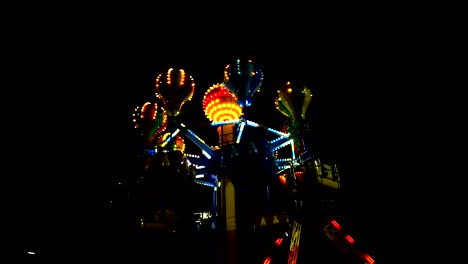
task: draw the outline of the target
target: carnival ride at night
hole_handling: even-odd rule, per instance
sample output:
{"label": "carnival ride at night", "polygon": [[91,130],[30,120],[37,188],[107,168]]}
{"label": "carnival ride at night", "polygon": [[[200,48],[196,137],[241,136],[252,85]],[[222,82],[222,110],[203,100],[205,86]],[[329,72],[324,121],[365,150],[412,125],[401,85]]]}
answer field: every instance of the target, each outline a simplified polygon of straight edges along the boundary
{"label": "carnival ride at night", "polygon": [[[264,78],[263,70],[251,60],[238,59],[224,68],[223,82],[214,84],[206,90],[201,105],[212,130],[217,134],[216,144],[210,145],[179,117],[184,105],[194,97],[195,81],[184,69],[171,68],[156,76],[154,97],[133,110],[133,123],[139,143],[139,168],[134,185],[127,189],[133,199],[130,205],[138,222],[135,226],[140,234],[159,236],[163,234],[188,234],[206,232],[213,242],[209,250],[213,258],[206,261],[210,263],[301,263],[300,250],[302,229],[308,224],[305,219],[306,210],[324,205],[320,202],[334,196],[340,189],[340,176],[337,164],[321,162],[309,148],[309,127],[306,116],[313,95],[309,87],[289,81],[279,88],[274,104],[277,111],[286,117],[282,128],[277,130],[251,120],[246,110],[252,105],[254,94],[260,91]],[[371,257],[354,245],[354,240],[333,217],[333,213],[325,213],[315,217],[321,236],[341,251],[351,263],[375,263]],[[197,147],[190,149],[186,148],[189,143]]]}

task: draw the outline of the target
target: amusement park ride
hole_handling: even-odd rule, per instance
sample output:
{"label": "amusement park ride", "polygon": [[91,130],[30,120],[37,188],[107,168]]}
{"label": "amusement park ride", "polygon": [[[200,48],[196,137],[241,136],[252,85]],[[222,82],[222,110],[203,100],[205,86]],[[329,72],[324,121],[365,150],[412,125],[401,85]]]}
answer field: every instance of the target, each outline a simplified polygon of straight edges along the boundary
{"label": "amusement park ride", "polygon": [[[135,221],[135,231],[144,236],[156,236],[182,234],[207,233],[213,236],[212,259],[207,259],[207,263],[256,263],[260,264],[277,263],[301,263],[301,240],[304,228],[320,230],[316,233],[350,263],[375,263],[371,256],[359,248],[352,237],[333,216],[333,208],[317,216],[315,209],[328,206],[324,201],[334,198],[341,189],[339,168],[337,164],[321,162],[309,148],[309,126],[305,117],[313,95],[309,87],[289,81],[279,88],[274,104],[279,113],[286,117],[282,128],[278,130],[263,125],[256,120],[251,120],[246,110],[252,105],[254,94],[260,91],[264,77],[263,71],[251,60],[239,60],[225,66],[223,82],[214,84],[206,91],[200,104],[217,138],[215,146],[210,146],[185,123],[180,114],[186,102],[192,100],[195,90],[195,80],[183,69],[172,68],[156,76],[154,97],[133,110],[133,123],[139,145],[137,176],[133,184],[128,184],[127,192]],[[315,225],[303,220],[312,212]]]}

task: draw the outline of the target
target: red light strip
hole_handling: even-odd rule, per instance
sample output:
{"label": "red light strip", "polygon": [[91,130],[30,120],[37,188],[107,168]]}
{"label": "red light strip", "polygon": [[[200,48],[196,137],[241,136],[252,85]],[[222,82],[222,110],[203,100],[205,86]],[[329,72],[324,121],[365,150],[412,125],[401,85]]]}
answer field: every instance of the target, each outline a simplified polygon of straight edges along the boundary
{"label": "red light strip", "polygon": [[332,220],[331,223],[337,230],[341,230],[341,226],[334,220]]}

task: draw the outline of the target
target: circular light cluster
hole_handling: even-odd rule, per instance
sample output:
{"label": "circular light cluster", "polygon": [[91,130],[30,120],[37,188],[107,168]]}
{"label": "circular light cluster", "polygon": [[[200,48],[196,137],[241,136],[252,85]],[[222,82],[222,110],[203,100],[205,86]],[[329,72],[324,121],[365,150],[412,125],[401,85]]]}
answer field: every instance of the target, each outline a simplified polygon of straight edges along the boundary
{"label": "circular light cluster", "polygon": [[238,99],[223,83],[219,83],[210,87],[205,93],[203,100],[203,109],[206,116],[210,121],[215,122],[220,122],[238,120],[242,114],[242,108],[238,104]]}

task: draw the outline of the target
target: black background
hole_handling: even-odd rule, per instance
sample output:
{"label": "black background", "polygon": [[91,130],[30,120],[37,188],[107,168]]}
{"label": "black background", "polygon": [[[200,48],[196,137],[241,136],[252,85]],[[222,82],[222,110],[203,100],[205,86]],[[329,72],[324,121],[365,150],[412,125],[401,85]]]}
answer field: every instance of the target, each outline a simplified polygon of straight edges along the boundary
{"label": "black background", "polygon": [[[11,92],[17,100],[9,107],[5,141],[9,151],[6,189],[12,236],[10,244],[22,248],[31,244],[46,244],[48,248],[105,240],[99,234],[109,183],[116,175],[130,173],[128,164],[132,151],[131,111],[154,94],[154,77],[172,67],[181,67],[193,76],[196,83],[196,96],[183,108],[201,112],[199,99],[209,86],[222,81],[223,67],[238,57],[250,58],[263,69],[265,77],[261,90],[263,99],[253,104],[264,104],[267,117],[259,114],[260,122],[284,118],[272,108],[275,91],[286,81],[298,81],[309,84],[313,97],[308,114],[314,151],[323,159],[337,161],[342,167],[352,216],[346,220],[368,243],[370,253],[380,260],[389,257],[394,249],[390,246],[392,225],[406,216],[396,204],[402,183],[401,176],[408,173],[401,141],[403,137],[413,137],[408,127],[406,94],[411,93],[403,81],[413,61],[408,54],[413,47],[406,33],[398,32],[389,15],[341,10],[327,9],[327,13],[296,13],[283,16],[279,13],[267,19],[257,15],[265,12],[248,9],[243,13],[206,16],[199,14],[174,13],[166,19],[134,15],[100,13],[88,15],[88,19],[73,18],[63,31],[58,20],[39,23],[30,20],[23,31],[17,32],[8,53],[12,62],[9,67]],[[206,122],[203,116],[192,119]]]}

